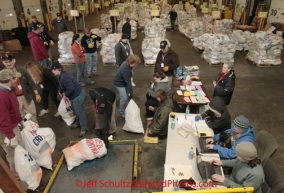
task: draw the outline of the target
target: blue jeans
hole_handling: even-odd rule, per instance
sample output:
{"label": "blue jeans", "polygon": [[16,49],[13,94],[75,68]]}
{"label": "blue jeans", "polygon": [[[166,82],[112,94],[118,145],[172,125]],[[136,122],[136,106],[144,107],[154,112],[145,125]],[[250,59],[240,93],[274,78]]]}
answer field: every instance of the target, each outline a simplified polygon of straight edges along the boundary
{"label": "blue jeans", "polygon": [[86,67],[87,75],[90,75],[91,73],[95,73],[93,74],[97,73],[97,51],[93,53],[87,53],[85,54],[86,60]]}
{"label": "blue jeans", "polygon": [[125,113],[125,109],[130,100],[130,99],[126,91],[126,87],[116,87],[117,90],[120,96],[120,104],[119,113],[124,115]]}
{"label": "blue jeans", "polygon": [[175,30],[174,29],[175,20],[171,20],[173,19],[169,20],[171,21],[171,30]]}
{"label": "blue jeans", "polygon": [[77,72],[77,82],[80,84],[82,84],[82,76],[85,80],[87,85],[88,84],[92,81],[88,78],[88,77],[86,73],[85,64],[86,63],[78,63],[76,64]]}
{"label": "blue jeans", "polygon": [[84,102],[85,96],[85,92],[82,88],[82,91],[79,96],[78,96],[72,100],[70,100],[71,102],[71,104],[76,116],[75,124],[79,125],[81,127],[81,131],[85,131],[88,130],[87,121],[84,109]]}
{"label": "blue jeans", "polygon": [[49,69],[51,69],[52,63],[52,62],[47,59],[43,59],[43,60],[38,61],[40,65],[44,66]]}
{"label": "blue jeans", "polygon": [[47,51],[50,59],[52,61],[51,51],[50,47]]}

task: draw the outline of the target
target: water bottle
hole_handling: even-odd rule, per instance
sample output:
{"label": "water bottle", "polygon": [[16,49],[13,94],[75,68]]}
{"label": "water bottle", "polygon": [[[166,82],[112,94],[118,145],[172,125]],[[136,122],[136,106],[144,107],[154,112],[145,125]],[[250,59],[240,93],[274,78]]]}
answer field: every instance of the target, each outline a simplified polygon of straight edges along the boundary
{"label": "water bottle", "polygon": [[176,129],[175,128],[175,118],[172,118],[171,127],[172,130]]}
{"label": "water bottle", "polygon": [[201,184],[200,182],[200,190],[204,190],[205,188],[204,183],[207,181],[204,179],[203,179]]}
{"label": "water bottle", "polygon": [[194,151],[192,146],[189,152],[189,158],[191,161],[194,157]]}
{"label": "water bottle", "polygon": [[189,105],[187,105],[186,110],[186,115],[187,117],[190,113],[190,110]]}
{"label": "water bottle", "polygon": [[178,182],[180,182],[176,179],[175,183],[174,184],[174,191],[179,191],[179,187]]}

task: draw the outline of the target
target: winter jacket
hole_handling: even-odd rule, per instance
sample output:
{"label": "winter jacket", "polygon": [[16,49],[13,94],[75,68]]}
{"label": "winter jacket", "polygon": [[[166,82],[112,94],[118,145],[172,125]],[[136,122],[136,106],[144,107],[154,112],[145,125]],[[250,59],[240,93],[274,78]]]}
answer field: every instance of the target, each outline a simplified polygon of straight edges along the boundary
{"label": "winter jacket", "polygon": [[131,39],[131,24],[128,22],[127,22],[123,25],[122,29],[122,33],[124,34],[126,34],[130,37],[128,38]]}
{"label": "winter jacket", "polygon": [[132,68],[125,62],[122,63],[122,64],[119,68],[117,73],[114,79],[114,85],[117,87],[126,87],[126,93],[129,94],[129,93],[133,94],[133,91],[131,82],[132,72]]}
{"label": "winter jacket", "polygon": [[254,193],[262,193],[261,185],[265,182],[265,178],[263,168],[261,164],[257,164],[256,166],[252,168],[246,163],[242,162],[238,159],[234,159],[232,160],[222,160],[222,166],[233,167],[233,168],[232,172],[229,178],[225,178],[224,182],[220,184],[229,188],[244,187],[254,187]]}
{"label": "winter jacket", "polygon": [[34,90],[36,90],[36,87],[34,82],[30,75],[27,71],[27,70],[18,66],[15,66],[16,70],[21,74],[21,77],[19,77],[20,81],[20,84],[22,88],[26,101],[27,99],[28,105],[33,100]]}
{"label": "winter jacket", "polygon": [[59,84],[58,79],[51,71],[46,68],[43,68],[43,73],[42,71],[43,76],[42,87],[43,85],[43,90],[54,90],[54,89],[58,90]]}
{"label": "winter jacket", "polygon": [[56,18],[54,19],[53,19],[51,23],[53,27],[54,26],[55,27],[58,34],[59,34],[66,31],[72,31],[70,26],[68,22],[69,21],[63,20],[65,19],[57,20],[57,18]]}
{"label": "winter jacket", "polygon": [[79,96],[82,91],[82,89],[80,85],[69,73],[62,71],[59,77],[59,91],[62,95],[64,93],[66,97],[67,97],[71,100],[72,100]]}
{"label": "winter jacket", "polygon": [[160,83],[155,83],[153,87],[153,89],[149,89],[148,92],[148,93],[151,97],[156,98],[155,94],[157,90],[161,89],[165,91],[171,99],[172,95],[172,89],[170,84],[169,83],[167,75],[166,77],[159,82]]}
{"label": "winter jacket", "polygon": [[172,99],[168,98],[165,104],[161,104],[156,110],[151,124],[149,125],[149,129],[150,129],[152,133],[157,133],[162,136],[167,134],[168,126],[169,114],[173,111],[174,107],[174,105]]}
{"label": "winter jacket", "polygon": [[74,61],[75,64],[82,63],[84,63],[86,60],[84,53],[85,53],[85,50],[83,46],[76,42],[75,41],[71,47],[71,51],[73,55]]}
{"label": "winter jacket", "polygon": [[[169,49],[165,55],[163,60],[163,53],[161,50],[158,54],[156,60],[155,68],[154,73],[159,72],[164,72],[166,76],[173,76],[174,74],[174,70],[179,67],[180,63],[178,56],[171,48],[167,48]],[[163,68],[161,67],[161,63],[164,63],[164,66],[168,66],[168,71],[163,71]]]}
{"label": "winter jacket", "polygon": [[128,43],[124,43],[120,40],[115,46],[114,51],[115,49],[115,54],[116,64],[120,66],[125,60],[126,62],[126,60],[130,54],[130,49],[131,49]]}
{"label": "winter jacket", "polygon": [[177,12],[173,11],[171,11],[168,13],[170,16],[171,21],[172,20],[176,20],[177,16]]}
{"label": "winter jacket", "polygon": [[97,99],[100,95],[102,95],[106,96],[107,100],[106,106],[105,109],[105,114],[104,129],[106,134],[108,134],[109,128],[110,130],[110,125],[112,113],[113,105],[117,105],[115,104],[113,104],[116,98],[116,94],[112,91],[106,88],[100,87],[96,88],[94,88],[89,91],[89,94],[94,102],[95,104]]}
{"label": "winter jacket", "polygon": [[29,32],[28,35],[28,36],[32,50],[33,54],[35,60],[40,61],[49,58],[49,56],[46,48],[43,41],[41,40],[40,35],[33,32]]}
{"label": "winter jacket", "polygon": [[40,34],[40,37],[42,41],[43,41],[45,46],[47,50],[50,49],[50,41],[52,40],[54,43],[55,41],[52,37],[47,34],[47,33],[44,32]]}
{"label": "winter jacket", "polygon": [[[86,51],[86,53],[95,53],[97,50],[97,46],[96,42],[99,41],[101,41],[101,37],[91,33],[90,37],[86,35],[83,36],[81,40],[81,44],[84,48]],[[93,45],[93,48],[89,48],[88,45],[91,44]],[[95,36],[94,38],[91,36]]]}
{"label": "winter jacket", "polygon": [[1,133],[9,139],[11,139],[15,137],[15,135],[13,131],[13,128],[19,124],[22,120],[21,115],[19,109],[19,103],[17,99],[11,89],[1,84],[0,85],[0,129]]}
{"label": "winter jacket", "polygon": [[[230,148],[222,147],[218,145],[214,145],[213,148],[213,150],[219,151],[218,152],[221,158],[230,158],[228,159],[236,158],[236,154],[235,152],[236,146],[240,143],[245,141],[248,142],[254,143],[254,130],[253,126],[250,126],[247,131],[246,133],[245,133],[241,136],[239,138],[236,142],[232,140],[232,147]],[[214,135],[215,141],[218,141],[220,136],[220,134]],[[225,131],[226,132],[231,134],[231,133],[234,128],[235,127],[231,126],[233,127]]]}
{"label": "winter jacket", "polygon": [[[215,86],[214,90],[213,97],[217,96],[221,97],[224,101],[226,105],[229,105],[231,100],[235,85],[235,81],[236,77],[234,73],[234,70],[230,70],[220,82]],[[215,81],[218,82],[219,78],[221,77],[221,73],[220,73]]]}
{"label": "winter jacket", "polygon": [[214,97],[212,101],[209,104],[209,108],[211,108],[201,115],[202,119],[205,119],[206,124],[213,130],[215,134],[219,133],[228,129],[231,127],[231,119],[230,115],[222,98],[218,97]]}

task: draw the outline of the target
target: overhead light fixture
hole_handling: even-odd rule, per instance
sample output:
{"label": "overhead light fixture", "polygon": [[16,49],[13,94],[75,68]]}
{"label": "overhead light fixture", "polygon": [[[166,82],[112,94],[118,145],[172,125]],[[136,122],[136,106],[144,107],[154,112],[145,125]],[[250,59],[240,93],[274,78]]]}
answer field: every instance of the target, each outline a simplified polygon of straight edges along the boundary
{"label": "overhead light fixture", "polygon": [[7,15],[6,13],[6,17],[12,17],[14,15],[12,13],[8,13]]}
{"label": "overhead light fixture", "polygon": [[40,9],[37,9],[34,11],[39,12],[40,12]]}
{"label": "overhead light fixture", "polygon": [[71,4],[68,4],[68,6],[71,6]]}

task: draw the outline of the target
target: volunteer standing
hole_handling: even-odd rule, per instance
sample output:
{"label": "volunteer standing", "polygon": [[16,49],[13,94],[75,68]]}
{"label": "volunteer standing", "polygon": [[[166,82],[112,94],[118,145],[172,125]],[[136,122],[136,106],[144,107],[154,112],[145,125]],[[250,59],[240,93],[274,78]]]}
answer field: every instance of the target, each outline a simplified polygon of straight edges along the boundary
{"label": "volunteer standing", "polygon": [[58,34],[59,34],[66,31],[71,31],[71,28],[68,22],[69,21],[67,21],[62,18],[62,14],[59,12],[56,14],[57,18],[53,19],[51,23],[52,25],[53,26],[54,26]]}
{"label": "volunteer standing", "polygon": [[122,34],[121,39],[115,46],[114,51],[115,49],[115,53],[116,65],[121,66],[122,63],[128,58],[131,53],[131,48],[129,44],[128,45],[128,40],[129,38],[127,34]]}

